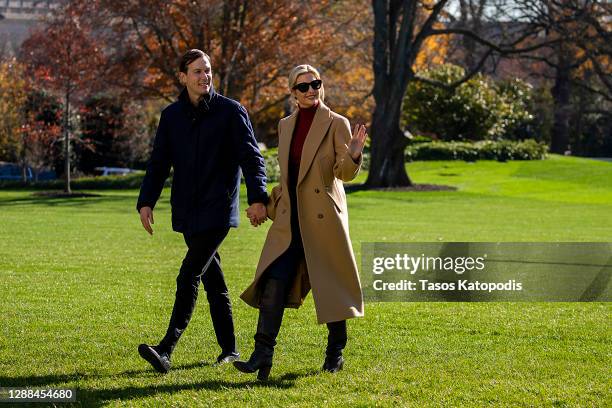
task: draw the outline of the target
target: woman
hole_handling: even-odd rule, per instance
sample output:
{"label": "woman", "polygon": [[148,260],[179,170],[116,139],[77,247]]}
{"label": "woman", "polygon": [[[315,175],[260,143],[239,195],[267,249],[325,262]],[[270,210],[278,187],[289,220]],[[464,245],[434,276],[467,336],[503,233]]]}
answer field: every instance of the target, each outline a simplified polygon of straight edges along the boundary
{"label": "woman", "polygon": [[[292,70],[289,76],[290,91],[298,106],[294,113],[280,121],[278,126],[279,142],[278,152],[281,174],[281,183],[274,187],[267,209],[268,217],[273,220],[259,261],[254,280],[241,296],[246,303],[260,309],[255,342],[255,350],[248,361],[237,361],[233,363],[240,371],[250,373],[258,371],[258,379],[267,380],[272,364],[272,358],[285,307],[299,308],[307,294],[312,289],[319,324],[326,323],[329,330],[327,349],[323,370],[333,373],[343,368],[342,352],[347,342],[346,319],[363,316],[363,300],[357,268],[349,236],[346,198],[342,182],[354,179],[360,169],[363,147],[367,136],[364,125],[356,126],[352,137],[347,119],[333,112],[323,103],[324,90],[319,72],[310,65],[299,65]],[[246,211],[254,226],[260,223],[256,215]]]}

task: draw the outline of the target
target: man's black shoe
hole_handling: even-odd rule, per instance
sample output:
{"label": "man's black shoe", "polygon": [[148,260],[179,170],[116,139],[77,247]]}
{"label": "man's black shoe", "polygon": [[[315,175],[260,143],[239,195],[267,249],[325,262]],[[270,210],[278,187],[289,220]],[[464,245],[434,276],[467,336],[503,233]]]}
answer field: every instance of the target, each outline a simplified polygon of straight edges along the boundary
{"label": "man's black shoe", "polygon": [[150,346],[146,344],[139,344],[138,351],[141,357],[151,364],[155,370],[161,373],[167,373],[171,366],[170,357],[168,353],[160,350],[157,346]]}
{"label": "man's black shoe", "polygon": [[239,359],[240,355],[238,352],[222,352],[217,358],[215,365],[221,365],[234,362],[235,361]]}

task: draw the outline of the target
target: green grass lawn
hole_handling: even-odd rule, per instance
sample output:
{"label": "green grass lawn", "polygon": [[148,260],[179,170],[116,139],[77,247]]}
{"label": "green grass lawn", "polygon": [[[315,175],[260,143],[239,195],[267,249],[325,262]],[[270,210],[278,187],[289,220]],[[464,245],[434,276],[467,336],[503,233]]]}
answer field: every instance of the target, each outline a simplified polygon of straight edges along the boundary
{"label": "green grass lawn", "polygon": [[[76,199],[33,198],[28,191],[0,191],[0,386],[75,387],[81,406],[125,405],[130,406],[380,406],[611,406],[612,307],[607,303],[366,303],[366,318],[350,320],[345,370],[335,375],[321,373],[327,328],[317,325],[311,296],[302,309],[286,311],[269,384],[256,383],[254,375],[239,374],[232,366],[212,367],[218,352],[203,290],[191,323],[173,355],[174,368],[167,376],[154,373],[135,351],[139,342],[157,342],[165,332],[173,301],[176,275],[185,250],[181,235],[171,232],[169,210],[169,191],[165,191],[155,213],[154,237],[145,234],[134,207],[138,191],[99,191],[100,197]],[[406,165],[413,182],[443,184],[458,187],[457,191],[425,192],[352,192],[348,198],[352,243],[359,257],[361,242],[380,241],[612,241],[612,163],[553,156],[547,160],[528,162],[417,162]],[[220,251],[232,297],[240,351],[247,356],[252,349],[257,314],[237,297],[251,280],[269,223],[257,230],[244,219],[240,228],[231,231]]]}

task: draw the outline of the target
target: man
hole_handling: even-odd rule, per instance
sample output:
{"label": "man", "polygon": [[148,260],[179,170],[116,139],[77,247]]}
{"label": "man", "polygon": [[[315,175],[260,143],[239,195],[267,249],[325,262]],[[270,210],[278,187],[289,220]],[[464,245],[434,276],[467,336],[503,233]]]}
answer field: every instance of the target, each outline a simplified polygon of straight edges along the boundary
{"label": "man", "polygon": [[181,335],[188,325],[197,299],[199,283],[203,283],[209,301],[211,318],[221,353],[217,359],[218,364],[230,363],[239,357],[236,346],[230,301],[217,250],[231,227],[237,227],[241,167],[246,182],[249,207],[248,212],[252,224],[256,225],[265,221],[267,200],[265,164],[256,142],[247,112],[240,104],[215,92],[213,88],[210,58],[202,51],[194,49],[185,53],[180,62],[179,79],[185,87],[177,101],[163,110],[158,127],[152,154],[141,188],[137,206],[144,229],[152,236],[153,210],[172,166],[174,170],[171,192],[172,224],[174,230],[183,234],[188,249],[177,278],[177,290],[173,309],[166,335],[156,347],[141,343],[138,349],[141,356],[159,372],[166,373],[170,367],[170,357]]}

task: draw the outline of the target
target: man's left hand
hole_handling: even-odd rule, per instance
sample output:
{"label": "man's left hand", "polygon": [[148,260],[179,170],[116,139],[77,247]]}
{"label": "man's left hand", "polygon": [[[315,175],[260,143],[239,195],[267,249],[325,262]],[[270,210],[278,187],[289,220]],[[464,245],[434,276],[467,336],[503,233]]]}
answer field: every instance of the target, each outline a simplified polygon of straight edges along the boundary
{"label": "man's left hand", "polygon": [[252,225],[256,227],[264,223],[267,219],[267,213],[266,206],[261,203],[253,203],[250,207],[246,209],[246,213]]}

